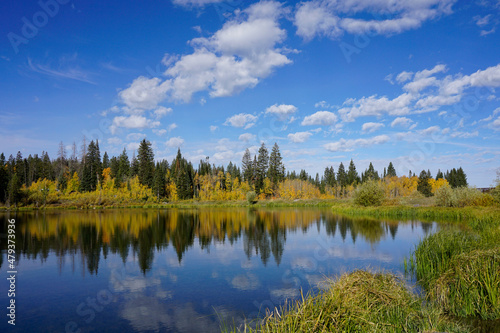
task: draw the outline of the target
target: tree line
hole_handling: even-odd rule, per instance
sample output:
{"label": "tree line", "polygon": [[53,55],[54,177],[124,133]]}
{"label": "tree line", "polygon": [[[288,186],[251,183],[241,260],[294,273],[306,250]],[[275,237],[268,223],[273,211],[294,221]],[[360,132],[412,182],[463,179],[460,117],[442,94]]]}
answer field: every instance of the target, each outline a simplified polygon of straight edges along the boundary
{"label": "tree line", "polygon": [[6,158],[4,153],[0,153],[0,202],[9,205],[21,202],[37,202],[43,199],[44,204],[48,194],[56,192],[66,194],[99,192],[121,189],[122,193],[127,192],[141,192],[145,199],[172,200],[198,199],[205,200],[223,200],[244,199],[248,191],[253,191],[261,198],[281,197],[286,199],[324,197],[349,197],[355,187],[370,180],[385,181],[391,189],[389,195],[396,196],[416,190],[427,196],[432,195],[434,187],[448,184],[452,187],[467,186],[467,178],[462,168],[452,169],[444,173],[439,170],[434,179],[429,171],[422,170],[418,177],[410,171],[408,176],[398,176],[392,161],[380,174],[370,161],[368,168],[359,174],[352,158],[346,170],[342,161],[335,172],[333,166],[326,167],[322,175],[312,176],[303,169],[299,172],[286,170],[278,144],[274,144],[270,152],[263,142],[253,158],[249,149],[245,150],[240,167],[231,162],[225,167],[210,163],[209,157],[199,162],[197,168],[183,156],[179,148],[175,158],[170,162],[166,160],[155,161],[152,145],[146,138],[141,141],[137,152],[130,159],[125,147],[120,155],[111,157],[105,151],[102,158],[98,140],[87,143],[85,137],[79,153],[75,143],[69,156],[63,143],[60,143],[56,159],[50,159],[47,152],[23,157],[21,152]]}

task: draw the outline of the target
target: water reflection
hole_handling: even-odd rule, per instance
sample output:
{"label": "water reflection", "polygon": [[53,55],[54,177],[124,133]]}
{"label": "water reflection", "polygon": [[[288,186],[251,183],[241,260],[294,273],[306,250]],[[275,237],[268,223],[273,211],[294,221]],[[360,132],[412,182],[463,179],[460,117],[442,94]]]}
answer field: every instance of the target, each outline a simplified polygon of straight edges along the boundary
{"label": "water reflection", "polygon": [[[179,265],[187,251],[197,242],[202,250],[209,252],[212,244],[233,244],[242,238],[244,252],[249,260],[254,256],[258,256],[265,267],[272,258],[278,267],[281,263],[288,234],[300,232],[305,233],[314,227],[319,231],[322,226],[328,236],[334,238],[338,232],[343,242],[350,239],[354,245],[360,237],[367,243],[375,245],[388,236],[395,240],[400,222],[360,218],[354,219],[335,215],[327,210],[309,209],[258,210],[254,209],[170,209],[168,210],[135,210],[75,211],[20,213],[9,218],[16,218],[17,224],[16,248],[24,258],[46,261],[52,251],[59,259],[59,265],[63,267],[65,258],[79,256],[84,264],[88,273],[98,275],[101,256],[105,259],[109,253],[120,256],[124,264],[131,255],[137,259],[140,270],[144,274],[152,269],[155,253],[171,246],[175,249]],[[0,218],[2,234],[7,232],[7,217],[4,213]],[[236,281],[241,285],[252,286],[251,278],[247,276]],[[433,224],[418,222],[425,234],[431,231]],[[2,242],[2,253],[7,247],[6,242]],[[4,261],[3,254],[0,258],[0,269]],[[412,226],[418,223],[409,221]]]}

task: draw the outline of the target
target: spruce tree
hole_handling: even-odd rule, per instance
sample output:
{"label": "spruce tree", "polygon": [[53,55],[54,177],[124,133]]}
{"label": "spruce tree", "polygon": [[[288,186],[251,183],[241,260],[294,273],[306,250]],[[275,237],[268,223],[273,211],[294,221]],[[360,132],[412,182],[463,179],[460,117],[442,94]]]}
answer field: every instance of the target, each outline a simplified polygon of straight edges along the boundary
{"label": "spruce tree", "polygon": [[255,184],[255,190],[258,194],[262,190],[264,182],[264,180],[266,177],[268,169],[269,161],[269,154],[267,149],[264,143],[262,143],[260,148],[259,148],[257,161],[256,176],[257,178]]}
{"label": "spruce tree", "polygon": [[337,184],[340,186],[341,190],[344,190],[347,184],[347,174],[344,167],[343,163],[341,162],[338,169],[337,174]]}
{"label": "spruce tree", "polygon": [[359,176],[354,163],[352,159],[351,159],[347,174],[347,184],[349,185],[353,185],[359,182]]}
{"label": "spruce tree", "polygon": [[269,169],[268,173],[270,181],[275,185],[276,185],[284,180],[285,173],[285,169],[279,149],[279,148],[276,142],[272,149],[269,160]]}
{"label": "spruce tree", "polygon": [[387,168],[387,176],[390,177],[395,177],[397,176],[396,171],[392,163],[393,162],[390,162]]}
{"label": "spruce tree", "polygon": [[7,198],[9,179],[9,178],[6,165],[6,161],[4,153],[1,153],[0,156],[0,202],[1,202],[5,203]]}
{"label": "spruce tree", "polygon": [[430,182],[429,184],[430,177],[429,172],[422,170],[419,176],[419,177],[417,185],[417,190],[425,196],[428,197],[432,196],[432,188]]}
{"label": "spruce tree", "polygon": [[252,161],[250,152],[248,148],[247,148],[243,156],[242,161],[242,172],[244,180],[250,183],[252,182],[253,172],[253,163]]}
{"label": "spruce tree", "polygon": [[155,167],[154,160],[154,154],[150,142],[145,139],[143,139],[140,144],[138,151],[138,158],[137,156],[138,164],[138,174],[140,183],[151,188],[153,187],[153,183]]}

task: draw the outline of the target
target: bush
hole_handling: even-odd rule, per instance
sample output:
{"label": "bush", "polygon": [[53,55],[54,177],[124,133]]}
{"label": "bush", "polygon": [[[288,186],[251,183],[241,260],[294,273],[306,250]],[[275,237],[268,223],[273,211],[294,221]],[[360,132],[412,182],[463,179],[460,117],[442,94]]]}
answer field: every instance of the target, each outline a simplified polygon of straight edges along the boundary
{"label": "bush", "polygon": [[385,197],[384,189],[382,187],[377,181],[370,180],[357,187],[357,188],[354,192],[354,203],[358,205],[365,206],[380,206],[382,203]]}
{"label": "bush", "polygon": [[477,206],[489,206],[493,205],[495,200],[492,195],[488,194],[482,193],[475,188],[464,187],[460,187],[453,189],[448,186],[443,186],[436,191],[436,205],[446,207],[454,207]]}
{"label": "bush", "polygon": [[255,191],[249,191],[248,193],[247,191],[246,197],[247,201],[251,204],[253,204],[257,202],[257,195]]}

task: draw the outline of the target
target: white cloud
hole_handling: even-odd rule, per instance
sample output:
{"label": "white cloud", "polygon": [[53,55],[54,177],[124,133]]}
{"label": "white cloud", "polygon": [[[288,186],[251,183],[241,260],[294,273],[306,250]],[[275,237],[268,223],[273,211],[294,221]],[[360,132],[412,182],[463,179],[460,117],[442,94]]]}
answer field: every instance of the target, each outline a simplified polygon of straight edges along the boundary
{"label": "white cloud", "polygon": [[138,142],[130,142],[132,143],[128,143],[126,147],[127,151],[137,151],[140,145],[140,143]]}
{"label": "white cloud", "polygon": [[154,110],[154,113],[157,119],[159,119],[165,116],[173,111],[172,108],[168,108],[161,106],[160,106]]}
{"label": "white cloud", "polygon": [[216,132],[214,131],[218,130],[218,126],[211,125],[210,127],[210,131],[212,132]]}
{"label": "white cloud", "polygon": [[396,80],[400,84],[405,82],[411,79],[412,78],[414,73],[412,72],[411,72],[404,71],[397,75]]}
{"label": "white cloud", "polygon": [[425,135],[430,135],[436,133],[437,133],[442,130],[441,129],[439,126],[435,125],[419,131],[420,134]]}
{"label": "white cloud", "polygon": [[126,140],[129,141],[139,141],[146,137],[146,134],[142,133],[131,133],[127,135]]}
{"label": "white cloud", "polygon": [[153,133],[155,133],[157,135],[162,136],[168,133],[169,132],[165,129],[153,129]]}
{"label": "white cloud", "polygon": [[306,141],[309,137],[313,135],[311,132],[305,131],[307,132],[300,132],[292,133],[288,134],[288,139],[292,142],[297,143],[301,143]]}
{"label": "white cloud", "polygon": [[255,123],[259,117],[249,114],[240,113],[226,119],[226,121],[223,125],[230,125],[234,127],[240,128],[243,127],[247,129],[255,125]]}
{"label": "white cloud", "polygon": [[112,137],[107,139],[107,143],[110,145],[121,145],[123,142],[120,138],[116,137]]}
{"label": "white cloud", "polygon": [[[308,41],[316,36],[326,36],[332,38],[338,38],[345,32],[353,34],[371,34],[392,35],[401,33],[408,30],[419,28],[424,22],[452,12],[451,7],[456,0],[397,1],[389,0],[379,0],[375,1],[359,0],[344,1],[328,0],[314,0],[301,3],[295,15],[294,23],[297,28],[297,34]],[[372,16],[372,18],[360,18],[363,14]]]}
{"label": "white cloud", "polygon": [[[276,45],[282,43],[286,36],[286,31],[280,28],[277,21],[283,10],[280,3],[271,1],[255,3],[243,11],[234,19],[224,24],[222,28],[209,38],[202,37],[193,39],[190,43],[195,49],[192,54],[184,55],[165,72],[172,84],[171,97],[175,100],[189,101],[194,93],[204,90],[208,90],[211,97],[229,96],[248,88],[256,86],[260,80],[270,75],[275,68],[291,63],[282,50],[276,48]],[[242,16],[247,16],[246,20],[241,20]]]}
{"label": "white cloud", "polygon": [[252,141],[255,140],[256,136],[256,135],[249,133],[243,133],[245,134],[241,134],[238,139],[241,141],[246,142]]}
{"label": "white cloud", "polygon": [[173,137],[171,138],[165,142],[165,145],[170,148],[177,148],[181,147],[184,143],[186,141],[180,137]]}
{"label": "white cloud", "polygon": [[172,0],[173,3],[177,5],[186,6],[184,7],[200,6],[204,6],[209,4],[218,3],[225,1],[226,0]]}
{"label": "white cloud", "polygon": [[297,107],[293,105],[288,105],[284,104],[278,105],[279,104],[274,104],[266,109],[266,113],[268,113],[276,115],[279,119],[283,120],[287,118],[291,115],[295,113],[297,111]]}
{"label": "white cloud", "polygon": [[153,128],[160,126],[160,122],[151,120],[139,115],[132,115],[128,116],[118,116],[114,118],[111,126],[110,127],[111,134],[115,134],[118,128],[136,129]]}
{"label": "white cloud", "polygon": [[477,25],[481,27],[487,25],[489,22],[492,16],[491,14],[490,14],[483,17],[482,17],[478,15],[473,17],[473,18]]}
{"label": "white cloud", "polygon": [[367,122],[362,125],[362,129],[363,133],[372,133],[376,131],[385,126],[383,123]]}
{"label": "white cloud", "polygon": [[315,125],[326,126],[334,124],[337,120],[338,119],[336,115],[332,112],[326,111],[319,111],[309,116],[306,116],[302,122],[301,125],[305,126],[310,125]]}
{"label": "white cloud", "polygon": [[453,138],[469,138],[476,137],[480,134],[479,133],[477,130],[473,132],[461,132],[459,131],[455,132],[450,135]]}
{"label": "white cloud", "polygon": [[120,92],[119,96],[124,104],[128,106],[133,113],[136,110],[148,110],[156,108],[159,103],[166,98],[166,94],[170,86],[170,82],[166,81],[162,83],[159,78],[153,78],[149,79],[142,76],[134,80],[128,88]]}
{"label": "white cloud", "polygon": [[352,151],[356,148],[361,147],[366,147],[385,143],[389,141],[390,137],[386,135],[381,135],[368,139],[348,139],[350,140],[340,139],[339,141],[330,143],[324,145],[324,148],[332,152],[345,151]]}
{"label": "white cloud", "polygon": [[331,106],[325,101],[322,101],[315,103],[315,108],[328,108]]}
{"label": "white cloud", "polygon": [[405,117],[397,117],[396,120],[395,118],[391,124],[391,128],[392,127],[400,126],[406,128],[410,126],[413,121],[413,120],[410,119]]}
{"label": "white cloud", "polygon": [[[382,97],[378,97],[374,95],[367,98],[366,97],[350,102],[351,106],[344,107],[338,110],[339,113],[344,121],[349,122],[354,121],[356,118],[366,116],[381,116],[385,114],[394,115],[405,115],[410,113],[410,106],[414,96],[404,92],[403,94],[391,100],[384,96]],[[348,102],[343,104],[349,104]]]}

